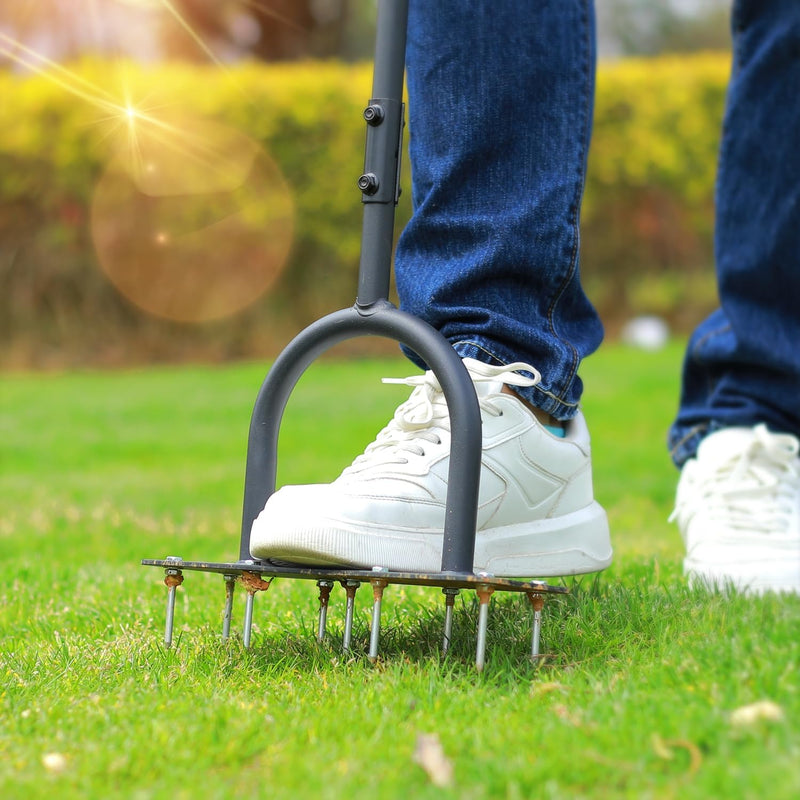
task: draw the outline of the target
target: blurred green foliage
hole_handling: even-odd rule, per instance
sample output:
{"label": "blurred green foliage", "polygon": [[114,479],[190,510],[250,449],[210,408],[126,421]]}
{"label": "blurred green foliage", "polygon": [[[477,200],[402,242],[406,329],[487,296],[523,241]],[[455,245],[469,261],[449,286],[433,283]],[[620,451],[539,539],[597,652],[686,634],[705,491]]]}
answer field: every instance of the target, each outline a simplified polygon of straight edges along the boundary
{"label": "blurred green foliage", "polygon": [[590,152],[582,220],[582,259],[586,289],[612,329],[624,318],[636,313],[657,313],[669,319],[677,330],[686,331],[717,303],[713,259],[714,192],[717,156],[730,63],[729,54],[706,53],[693,55],[627,59],[601,66],[598,72],[593,140]]}
{"label": "blurred green foliage", "polygon": [[[364,124],[360,114],[370,94],[371,66],[313,62],[269,65],[247,63],[224,69],[175,64],[150,67],[127,64],[122,70],[102,61],[84,61],[64,73],[28,77],[0,72],[0,366],[34,366],[117,363],[194,358],[213,360],[270,355],[294,332],[320,315],[354,302],[361,223],[360,195],[354,184],[363,164]],[[97,265],[89,224],[93,189],[112,157],[130,144],[124,115],[97,97],[127,98],[155,118],[164,108],[215,120],[252,136],[277,163],[292,193],[296,215],[293,245],[287,266],[269,293],[230,319],[190,326],[146,315],[117,293]],[[695,322],[715,303],[712,263],[713,192],[716,156],[729,64],[727,54],[708,54],[606,63],[599,68],[595,127],[584,208],[582,266],[585,284],[610,329],[634,313],[654,312],[664,315],[680,330]],[[397,230],[411,213],[407,169]],[[63,87],[66,82],[91,96],[81,99]]]}

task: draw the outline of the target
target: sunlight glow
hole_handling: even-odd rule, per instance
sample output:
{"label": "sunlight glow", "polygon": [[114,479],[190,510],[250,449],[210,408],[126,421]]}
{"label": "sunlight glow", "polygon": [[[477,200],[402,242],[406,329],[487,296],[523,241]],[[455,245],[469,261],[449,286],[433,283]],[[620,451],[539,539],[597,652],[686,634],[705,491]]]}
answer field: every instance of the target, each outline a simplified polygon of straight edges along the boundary
{"label": "sunlight glow", "polygon": [[100,109],[117,114],[127,110],[112,94],[76,73],[0,31],[0,55],[61,87],[73,95]]}
{"label": "sunlight glow", "polygon": [[[287,262],[294,232],[294,206],[291,192],[276,164],[257,142],[239,131],[190,111],[179,111],[175,105],[155,105],[150,97],[141,97],[141,78],[127,72],[124,63],[118,63],[112,87],[101,85],[0,31],[0,55],[77,99],[95,112],[92,124],[100,128],[99,142],[108,140],[113,154],[95,188],[90,210],[91,233],[100,266],[120,293],[145,311],[167,319],[196,322],[223,318],[251,304],[273,284]],[[121,0],[131,5],[160,6],[174,19],[213,62],[228,71],[170,0]]]}
{"label": "sunlight glow", "polygon": [[239,0],[243,6],[248,7],[260,12],[291,29],[302,32],[306,32],[304,28],[284,15],[273,9],[264,3],[257,0]]}
{"label": "sunlight glow", "polygon": [[198,33],[192,27],[189,23],[176,7],[168,0],[160,0],[164,9],[170,13],[173,17],[192,39],[211,60],[220,67],[225,67]]}

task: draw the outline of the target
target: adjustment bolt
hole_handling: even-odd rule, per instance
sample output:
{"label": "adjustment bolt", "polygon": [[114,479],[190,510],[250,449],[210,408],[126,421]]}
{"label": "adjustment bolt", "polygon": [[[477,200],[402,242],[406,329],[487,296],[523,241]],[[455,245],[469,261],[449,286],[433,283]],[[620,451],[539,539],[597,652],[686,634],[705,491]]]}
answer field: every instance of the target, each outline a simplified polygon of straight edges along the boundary
{"label": "adjustment bolt", "polygon": [[358,178],[357,184],[359,189],[366,195],[374,195],[378,190],[380,184],[377,176],[373,173],[365,173]]}
{"label": "adjustment bolt", "polygon": [[363,115],[366,122],[371,126],[379,126],[383,120],[385,115],[383,107],[377,104],[371,104],[364,110]]}

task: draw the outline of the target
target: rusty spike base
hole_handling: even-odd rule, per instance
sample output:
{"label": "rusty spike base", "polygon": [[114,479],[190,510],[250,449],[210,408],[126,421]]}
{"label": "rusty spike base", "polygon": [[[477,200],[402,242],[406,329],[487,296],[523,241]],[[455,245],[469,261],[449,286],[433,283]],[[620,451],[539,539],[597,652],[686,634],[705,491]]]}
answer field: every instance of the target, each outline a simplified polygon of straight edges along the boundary
{"label": "rusty spike base", "polygon": [[534,611],[531,656],[538,659],[543,604],[547,594],[567,594],[567,587],[551,585],[540,581],[523,581],[469,573],[420,573],[394,572],[380,567],[364,570],[278,566],[255,561],[224,562],[184,561],[176,557],[164,559],[143,559],[142,565],[164,568],[169,589],[165,643],[171,645],[176,587],[183,579],[183,571],[221,573],[225,582],[225,606],[223,614],[223,639],[229,638],[235,581],[241,582],[247,593],[243,633],[243,646],[250,647],[255,593],[268,589],[275,578],[285,578],[316,581],[320,591],[320,615],[317,637],[320,641],[324,638],[330,592],[337,582],[344,587],[347,599],[342,647],[346,652],[350,650],[356,589],[363,583],[370,583],[373,589],[373,607],[370,634],[369,659],[374,662],[378,656],[381,605],[384,589],[392,584],[439,587],[445,594],[445,630],[442,650],[446,655],[452,635],[452,615],[455,596],[462,590],[475,590],[479,600],[479,618],[476,666],[479,671],[484,668],[490,598],[495,591],[522,592],[528,596]]}
{"label": "rusty spike base", "polygon": [[174,616],[177,587],[183,583],[184,577],[181,570],[175,565],[181,563],[181,558],[174,556],[169,556],[163,562],[165,573],[164,582],[168,589],[165,623],[164,643],[165,647],[170,648],[172,644]]}

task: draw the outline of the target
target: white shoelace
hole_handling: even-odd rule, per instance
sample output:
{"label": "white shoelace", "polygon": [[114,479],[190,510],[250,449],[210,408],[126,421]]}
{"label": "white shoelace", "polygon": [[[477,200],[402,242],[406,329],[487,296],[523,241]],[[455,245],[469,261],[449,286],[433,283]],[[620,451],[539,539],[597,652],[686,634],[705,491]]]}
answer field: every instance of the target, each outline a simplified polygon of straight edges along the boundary
{"label": "white shoelace", "polygon": [[[408,463],[408,454],[420,456],[425,454],[424,443],[442,444],[441,432],[450,432],[450,424],[447,406],[441,386],[431,370],[423,374],[402,378],[384,378],[382,383],[408,385],[415,388],[410,397],[397,408],[393,418],[351,466],[344,470],[343,475],[378,465]],[[502,413],[491,401],[491,397],[482,397],[477,385],[492,383],[523,387],[535,386],[541,379],[541,374],[528,364],[517,362],[503,366],[493,366],[471,359],[463,359],[476,388],[481,411],[493,416],[498,416]],[[516,370],[524,370],[534,375],[533,379],[522,375]]]}
{"label": "white shoelace", "polygon": [[700,475],[696,463],[692,477],[696,485],[678,501],[670,519],[689,518],[699,511],[728,528],[767,533],[786,529],[795,510],[800,483],[800,471],[797,464],[798,440],[792,435],[770,433],[763,424],[753,428],[753,437],[745,448],[720,461],[715,468]]}

